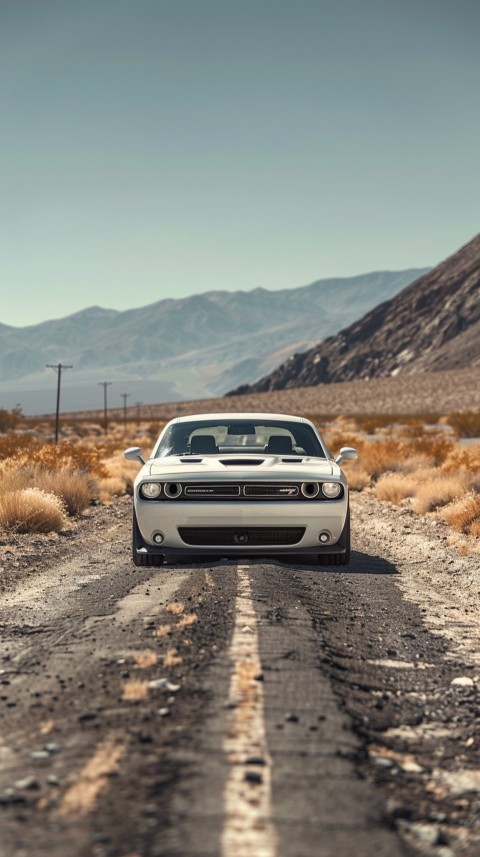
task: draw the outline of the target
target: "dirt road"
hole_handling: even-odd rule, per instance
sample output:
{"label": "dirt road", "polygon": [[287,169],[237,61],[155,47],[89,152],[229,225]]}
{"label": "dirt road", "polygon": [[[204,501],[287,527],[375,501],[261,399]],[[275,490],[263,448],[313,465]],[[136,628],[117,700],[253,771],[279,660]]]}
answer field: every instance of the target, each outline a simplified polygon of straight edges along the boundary
{"label": "dirt road", "polygon": [[122,500],[109,510],[98,510],[90,521],[50,551],[45,541],[30,539],[28,550],[2,554],[8,588],[2,593],[0,667],[0,857],[253,857],[394,857],[398,855],[475,856],[480,853],[480,783],[478,617],[478,557],[461,558],[448,545],[445,531],[419,519],[389,511],[367,494],[354,497],[353,562],[346,570],[266,562],[225,562],[137,570],[130,564],[130,501]]}

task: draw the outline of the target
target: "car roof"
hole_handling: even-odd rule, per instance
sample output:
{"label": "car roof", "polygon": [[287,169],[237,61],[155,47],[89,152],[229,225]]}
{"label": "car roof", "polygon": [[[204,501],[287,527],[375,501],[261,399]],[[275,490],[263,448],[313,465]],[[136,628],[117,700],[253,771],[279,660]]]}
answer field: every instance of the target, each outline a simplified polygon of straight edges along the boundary
{"label": "car roof", "polygon": [[171,422],[177,423],[194,421],[207,421],[216,420],[226,422],[233,420],[252,421],[259,421],[263,419],[311,424],[311,422],[303,417],[298,416],[274,413],[254,412],[227,412],[223,413],[207,413],[187,415],[175,418]]}

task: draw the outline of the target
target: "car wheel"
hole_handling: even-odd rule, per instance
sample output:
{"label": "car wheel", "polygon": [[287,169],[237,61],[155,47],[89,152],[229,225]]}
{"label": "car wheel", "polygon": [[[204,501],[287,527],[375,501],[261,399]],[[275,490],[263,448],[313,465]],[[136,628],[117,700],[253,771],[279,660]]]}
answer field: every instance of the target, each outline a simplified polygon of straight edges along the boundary
{"label": "car wheel", "polygon": [[341,554],[318,554],[318,563],[322,566],[344,566],[348,565],[350,561],[351,549],[350,524],[350,509],[348,508],[344,527],[339,541],[343,542],[345,545],[345,553]]}
{"label": "car wheel", "polygon": [[138,553],[138,548],[145,546],[139,529],[135,511],[133,511],[132,532],[132,556],[134,565],[138,567],[152,567],[163,566],[165,558],[163,554],[156,554]]}

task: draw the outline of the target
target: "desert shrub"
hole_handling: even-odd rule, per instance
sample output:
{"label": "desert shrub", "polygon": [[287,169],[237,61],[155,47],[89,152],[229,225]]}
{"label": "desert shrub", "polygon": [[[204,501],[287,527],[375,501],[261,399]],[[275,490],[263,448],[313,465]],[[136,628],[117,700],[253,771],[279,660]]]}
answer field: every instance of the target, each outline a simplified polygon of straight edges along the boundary
{"label": "desert shrub", "polygon": [[428,456],[434,465],[438,466],[443,463],[454,448],[454,443],[442,433],[433,432],[422,435],[421,437],[416,437],[409,442],[408,449],[410,455],[417,454],[422,454]]}
{"label": "desert shrub", "polygon": [[442,470],[446,473],[462,470],[471,475],[480,474],[480,444],[476,444],[470,447],[462,448],[457,446],[452,448],[444,460],[442,466]]}
{"label": "desert shrub", "polygon": [[331,452],[336,456],[342,447],[352,447],[358,450],[365,441],[358,435],[347,431],[338,430],[336,426],[322,432],[322,435]]}
{"label": "desert shrub", "polygon": [[101,449],[63,442],[55,445],[46,444],[32,454],[32,460],[54,471],[66,468],[80,472],[87,473],[100,477],[108,476],[102,457]]}
{"label": "desert shrub", "polygon": [[11,431],[0,437],[0,460],[4,460],[18,455],[24,452],[34,450],[40,448],[42,444],[35,438],[30,435]]}
{"label": "desert shrub", "polygon": [[418,485],[418,479],[411,474],[399,473],[385,473],[379,479],[375,486],[375,493],[380,500],[386,500],[394,504],[398,504],[403,500],[415,496]]}
{"label": "desert shrub", "polygon": [[470,535],[477,537],[480,537],[480,515],[474,519],[471,523],[469,527],[469,531]]}
{"label": "desert shrub", "polygon": [[382,440],[378,441],[362,442],[356,446],[359,451],[359,457],[362,467],[370,476],[375,482],[383,473],[396,470],[404,459],[405,453],[405,447],[401,442],[392,440],[387,441]]}
{"label": "desert shrub", "polygon": [[475,411],[460,412],[454,412],[448,415],[447,420],[449,425],[451,426],[458,437],[480,437],[480,411]]}
{"label": "desert shrub", "polygon": [[355,415],[355,419],[356,429],[367,434],[375,434],[378,430],[392,425],[395,421],[395,417],[391,414],[382,414],[359,414]]}
{"label": "desert shrub", "polygon": [[22,490],[6,492],[0,495],[0,526],[17,533],[38,533],[59,532],[64,528],[66,521],[65,511],[61,500],[57,497],[35,488],[27,488]]}
{"label": "desert shrub", "polygon": [[446,506],[441,512],[441,517],[451,526],[456,530],[465,534],[480,535],[480,494],[476,492],[470,492],[464,496],[455,500]]}
{"label": "desert shrub", "polygon": [[348,470],[347,475],[349,488],[353,491],[361,491],[370,485],[370,476],[357,462],[353,462],[348,464]]}
{"label": "desert shrub", "polygon": [[21,407],[19,406],[9,411],[0,407],[0,433],[5,433],[14,429],[23,418]]}
{"label": "desert shrub", "polygon": [[425,481],[421,482],[416,493],[415,510],[420,513],[424,513],[433,511],[448,504],[452,501],[464,495],[467,487],[464,475],[444,475]]}
{"label": "desert shrub", "polygon": [[60,498],[68,514],[72,516],[81,512],[90,505],[91,501],[96,494],[96,484],[92,478],[84,473],[67,470],[52,471],[42,467],[36,467],[34,477],[35,487],[47,493],[55,495]]}
{"label": "desert shrub", "polygon": [[427,432],[425,423],[417,419],[413,419],[399,425],[397,429],[397,433],[400,437],[409,438],[423,438]]}
{"label": "desert shrub", "polygon": [[128,494],[133,494],[133,482],[128,483],[125,479],[120,478],[116,476],[111,476],[98,480],[98,495],[100,502],[106,504],[110,503],[113,497]]}
{"label": "desert shrub", "polygon": [[395,468],[396,472],[406,474],[416,474],[420,471],[430,470],[433,469],[433,458],[424,453],[410,453],[400,460],[398,462]]}

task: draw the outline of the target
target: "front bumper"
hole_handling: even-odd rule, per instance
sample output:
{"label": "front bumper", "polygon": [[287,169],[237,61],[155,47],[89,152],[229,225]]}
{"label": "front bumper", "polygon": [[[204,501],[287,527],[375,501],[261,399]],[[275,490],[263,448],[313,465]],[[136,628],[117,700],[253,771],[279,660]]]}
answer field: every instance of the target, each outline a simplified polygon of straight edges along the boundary
{"label": "front bumper", "polygon": [[[137,551],[155,555],[197,555],[239,556],[301,554],[333,554],[346,552],[342,539],[348,508],[348,496],[346,491],[345,496],[338,500],[280,502],[254,501],[243,503],[208,502],[208,508],[206,502],[160,501],[146,501],[135,498],[135,509],[139,533],[142,543],[137,546]],[[302,537],[294,544],[285,545],[265,544],[198,544],[188,544],[180,537],[179,528],[237,528],[241,532],[260,527],[265,528],[300,527],[305,529]],[[319,544],[319,534],[326,531],[331,535],[328,544]],[[162,545],[155,545],[153,535],[160,532],[164,538]]]}

